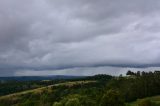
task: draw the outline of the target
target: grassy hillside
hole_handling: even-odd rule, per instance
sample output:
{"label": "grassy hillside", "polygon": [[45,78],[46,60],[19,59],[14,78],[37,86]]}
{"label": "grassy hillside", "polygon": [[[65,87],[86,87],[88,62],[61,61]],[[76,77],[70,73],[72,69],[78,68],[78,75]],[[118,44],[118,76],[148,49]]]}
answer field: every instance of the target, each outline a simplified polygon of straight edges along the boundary
{"label": "grassy hillside", "polygon": [[[147,101],[151,102],[151,106],[160,106],[160,96],[152,96],[154,97],[149,97],[141,99],[138,99],[137,101],[130,103],[128,103],[128,106],[139,106],[140,104],[141,103]],[[148,106],[148,105],[147,104],[147,106]]]}
{"label": "grassy hillside", "polygon": [[71,81],[73,82],[68,82],[62,83],[51,85],[45,87],[41,87],[36,89],[28,90],[20,92],[7,95],[3,96],[0,97],[0,100],[4,99],[8,99],[9,100],[11,98],[15,98],[16,96],[16,98],[26,94],[26,95],[30,93],[39,94],[40,94],[45,91],[49,91],[48,92],[52,90],[52,88],[56,87],[54,88],[62,86],[70,87],[78,85],[96,83],[96,81]]}
{"label": "grassy hillside", "polygon": [[[89,101],[91,101],[91,99],[101,94],[100,91],[102,91],[103,87],[105,86],[105,82],[113,77],[107,76],[106,79],[101,80],[102,77],[97,80],[97,76],[93,77],[90,77],[86,79],[79,79],[71,81],[67,81],[62,83],[55,84],[44,87],[42,87],[30,90],[26,90],[21,92],[11,94],[3,96],[0,96],[0,106],[50,106],[54,105],[54,103],[61,101],[65,101],[69,98],[73,98],[77,97]],[[90,102],[87,103],[90,104]],[[96,99],[95,101],[97,101]],[[89,79],[91,80],[88,80]]]}
{"label": "grassy hillside", "polygon": [[[64,82],[59,81],[56,83],[51,85],[30,90],[30,89],[23,91],[24,92],[15,93],[0,97],[0,106],[160,106],[160,96],[156,96],[156,95],[160,95],[160,72],[156,71],[157,72],[144,72],[140,73],[140,72],[135,73],[131,72],[128,73],[129,76],[124,76],[114,77],[107,75],[98,75],[90,77],[83,79],[72,80],[68,80]],[[48,81],[43,81],[43,83],[48,83]]]}

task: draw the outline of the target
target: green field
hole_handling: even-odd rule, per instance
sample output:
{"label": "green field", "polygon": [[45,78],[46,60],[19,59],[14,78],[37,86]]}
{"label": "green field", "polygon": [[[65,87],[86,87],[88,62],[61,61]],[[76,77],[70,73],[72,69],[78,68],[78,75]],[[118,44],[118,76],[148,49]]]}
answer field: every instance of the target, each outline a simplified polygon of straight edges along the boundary
{"label": "green field", "polygon": [[152,102],[153,105],[154,103],[154,106],[160,106],[160,96],[152,96],[154,97],[149,97],[141,99],[138,99],[137,101],[130,103],[128,103],[128,106],[140,106],[138,105],[141,101],[145,100],[148,100]]}
{"label": "green field", "polygon": [[83,91],[88,91],[88,89],[92,89],[93,88],[97,85],[97,81],[91,80],[92,81],[86,80],[84,81],[70,81],[62,83],[58,83],[58,84],[51,85],[44,87],[36,88],[38,89],[26,90],[24,91],[11,94],[2,96],[0,96],[0,106],[52,106],[53,103],[57,101],[61,100],[62,96],[64,98],[68,98],[68,96],[80,96],[77,94],[73,94],[78,91],[78,92]]}
{"label": "green field", "polygon": [[0,96],[0,100],[3,99],[7,99],[22,96],[20,95],[25,95],[26,93],[26,95],[30,93],[39,94],[43,92],[44,91],[48,91],[48,92],[52,90],[52,88],[62,86],[70,87],[78,85],[91,83],[95,83],[97,81],[75,81],[71,82],[68,82],[62,83],[51,85],[45,87],[41,87],[36,89],[23,91],[21,92],[11,94],[3,96]]}

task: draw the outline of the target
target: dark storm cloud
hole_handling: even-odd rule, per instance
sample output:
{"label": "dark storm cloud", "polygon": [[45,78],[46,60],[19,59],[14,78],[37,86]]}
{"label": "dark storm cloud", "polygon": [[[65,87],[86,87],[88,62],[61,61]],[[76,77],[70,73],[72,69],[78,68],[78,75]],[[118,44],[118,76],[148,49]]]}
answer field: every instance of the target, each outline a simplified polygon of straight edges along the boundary
{"label": "dark storm cloud", "polygon": [[[71,68],[77,68],[77,74],[81,73],[83,69],[86,70],[86,67],[97,69],[97,67],[103,67],[103,71],[105,66],[121,66],[125,67],[129,66],[134,67],[140,67],[159,66],[160,62],[160,35],[159,37],[160,31],[160,1],[158,0],[112,0],[62,0],[30,0],[32,1],[16,0],[12,1],[6,0],[0,0],[0,72],[1,76],[8,75],[15,75],[15,73],[22,73],[41,70],[42,71],[53,70],[53,72],[70,69]],[[87,75],[89,73],[85,71]]]}

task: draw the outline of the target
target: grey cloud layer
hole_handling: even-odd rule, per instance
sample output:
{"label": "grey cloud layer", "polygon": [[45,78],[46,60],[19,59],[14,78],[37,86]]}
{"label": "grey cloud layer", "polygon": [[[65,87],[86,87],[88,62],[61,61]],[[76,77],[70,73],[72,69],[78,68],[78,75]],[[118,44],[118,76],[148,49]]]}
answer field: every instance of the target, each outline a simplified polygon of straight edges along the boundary
{"label": "grey cloud layer", "polygon": [[[12,1],[6,0],[0,0],[0,72],[1,76],[9,74],[13,75],[18,70],[53,70],[77,67],[92,67],[110,65],[118,65],[116,66],[127,65],[129,66],[136,65],[142,66],[147,65],[160,65],[160,30],[160,1],[158,0],[113,0],[66,0],[30,0],[32,1],[16,0]],[[78,73],[82,71],[77,71]]]}

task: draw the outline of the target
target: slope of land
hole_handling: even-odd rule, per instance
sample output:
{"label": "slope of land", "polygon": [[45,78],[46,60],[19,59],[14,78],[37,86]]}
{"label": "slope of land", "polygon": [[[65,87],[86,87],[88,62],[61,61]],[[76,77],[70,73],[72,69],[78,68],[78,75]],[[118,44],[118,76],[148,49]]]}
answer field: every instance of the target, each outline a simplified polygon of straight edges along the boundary
{"label": "slope of land", "polygon": [[[147,102],[150,102],[151,103],[151,106],[160,106],[160,96],[147,97],[148,98],[138,99],[137,101],[128,104],[128,106],[139,106],[140,104],[142,104],[142,102],[148,101]],[[143,103],[143,104],[145,104]],[[148,106],[148,105],[147,106]]]}
{"label": "slope of land", "polygon": [[138,72],[134,73],[129,71],[126,76],[122,76],[116,77],[108,75],[97,75],[90,77],[79,79],[69,80],[63,81],[65,80],[61,80],[56,83],[52,84],[48,83],[48,81],[42,81],[44,84],[47,83],[45,87],[38,87],[40,88],[30,90],[30,89],[21,92],[15,93],[0,97],[0,106],[160,106],[160,96],[156,96],[156,95],[160,95],[160,73],[159,71],[151,72]]}
{"label": "slope of land", "polygon": [[0,100],[5,99],[7,99],[21,96],[26,94],[26,95],[30,93],[35,93],[36,94],[41,93],[46,90],[49,91],[51,91],[52,88],[60,86],[73,87],[71,86],[82,85],[87,84],[96,83],[96,81],[71,81],[73,82],[68,82],[62,83],[51,85],[45,87],[41,87],[36,89],[28,90],[20,92],[7,95],[3,96],[0,97]]}
{"label": "slope of land", "polygon": [[[95,104],[93,101],[98,101],[102,94],[103,88],[104,88],[106,84],[105,83],[111,80],[114,77],[107,75],[95,75],[97,76],[92,76],[90,77],[77,79],[69,80],[47,81],[43,81],[44,84],[47,83],[46,85],[49,85],[45,87],[40,87],[36,89],[28,90],[23,91],[7,95],[3,96],[0,97],[0,106],[51,106],[58,102],[62,101],[66,101],[67,99],[76,98],[83,99],[83,104],[85,104],[85,106],[89,106],[89,104]],[[26,82],[25,81],[22,85],[26,84]],[[96,98],[95,99],[92,101],[92,98]],[[37,81],[36,84],[39,84]],[[12,86],[16,86],[15,84]],[[18,84],[17,87],[19,84],[18,82]],[[28,83],[31,84],[33,83]],[[47,84],[52,84],[50,85]],[[10,87],[13,88],[15,87]],[[6,87],[8,87],[7,85]],[[40,82],[41,84],[41,81]]]}

